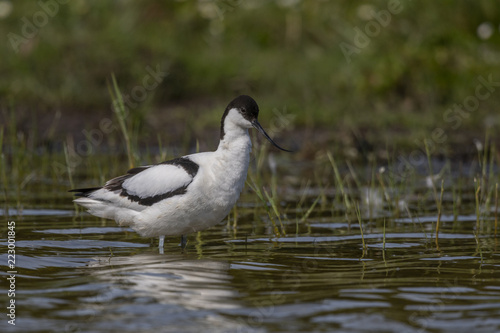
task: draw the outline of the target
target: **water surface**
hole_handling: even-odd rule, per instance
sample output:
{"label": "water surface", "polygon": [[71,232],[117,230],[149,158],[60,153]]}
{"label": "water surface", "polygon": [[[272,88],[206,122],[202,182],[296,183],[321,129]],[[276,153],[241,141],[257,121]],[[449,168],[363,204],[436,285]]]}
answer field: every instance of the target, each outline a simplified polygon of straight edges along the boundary
{"label": "water surface", "polygon": [[[112,221],[102,220],[83,213],[76,213],[68,198],[46,208],[40,203],[29,209],[1,211],[4,221],[16,220],[16,326],[9,325],[5,316],[0,322],[0,331],[7,332],[325,332],[500,332],[500,257],[498,243],[492,232],[493,216],[483,215],[479,232],[475,234],[476,216],[471,205],[456,215],[449,209],[442,215],[439,242],[435,241],[436,214],[414,209],[412,213],[397,215],[383,204],[361,212],[363,235],[356,217],[350,216],[330,198],[328,204],[319,204],[305,220],[300,219],[316,195],[311,195],[302,209],[294,209],[295,200],[282,202],[287,212],[282,218],[286,234],[276,235],[265,209],[256,207],[255,194],[248,192],[240,200],[236,227],[231,220],[202,233],[190,235],[187,248],[183,251],[178,245],[180,239],[168,238],[163,255],[158,253],[157,240],[143,239],[127,228],[120,228]],[[7,229],[3,226],[0,247],[3,282],[7,276]],[[2,283],[2,300],[5,308],[8,284]]]}

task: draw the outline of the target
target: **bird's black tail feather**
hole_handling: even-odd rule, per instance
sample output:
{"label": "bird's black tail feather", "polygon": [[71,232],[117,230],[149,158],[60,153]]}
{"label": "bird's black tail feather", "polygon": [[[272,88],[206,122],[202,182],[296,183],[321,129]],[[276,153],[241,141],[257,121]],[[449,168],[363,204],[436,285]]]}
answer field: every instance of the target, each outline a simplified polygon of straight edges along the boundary
{"label": "bird's black tail feather", "polygon": [[102,188],[103,187],[96,187],[92,188],[76,189],[69,190],[68,192],[76,192],[75,195],[75,196],[82,197],[87,197],[93,192]]}

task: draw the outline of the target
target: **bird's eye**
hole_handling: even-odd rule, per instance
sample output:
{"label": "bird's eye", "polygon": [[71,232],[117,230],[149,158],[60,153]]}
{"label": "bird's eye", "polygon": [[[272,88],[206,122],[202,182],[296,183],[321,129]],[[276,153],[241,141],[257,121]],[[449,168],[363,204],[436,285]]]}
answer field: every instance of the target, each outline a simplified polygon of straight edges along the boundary
{"label": "bird's eye", "polygon": [[246,114],[246,110],[247,109],[243,108],[241,109],[241,113]]}

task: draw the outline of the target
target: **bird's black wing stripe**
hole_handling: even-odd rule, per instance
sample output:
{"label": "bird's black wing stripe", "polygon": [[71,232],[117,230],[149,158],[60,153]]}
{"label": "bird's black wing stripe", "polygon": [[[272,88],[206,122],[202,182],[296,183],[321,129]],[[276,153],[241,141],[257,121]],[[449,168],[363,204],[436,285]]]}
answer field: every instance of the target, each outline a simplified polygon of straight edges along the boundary
{"label": "bird's black wing stripe", "polygon": [[156,203],[167,198],[172,197],[176,195],[181,195],[185,193],[190,183],[185,186],[179,188],[173,191],[153,196],[149,197],[142,198],[136,195],[132,195],[128,194],[126,190],[124,188],[120,194],[120,195],[126,197],[130,200],[138,203],[145,206],[151,206]]}
{"label": "bird's black wing stripe", "polygon": [[179,157],[181,158],[176,158],[171,160],[160,163],[161,164],[169,164],[173,165],[180,166],[192,177],[194,177],[197,173],[199,168],[198,164],[185,157]]}

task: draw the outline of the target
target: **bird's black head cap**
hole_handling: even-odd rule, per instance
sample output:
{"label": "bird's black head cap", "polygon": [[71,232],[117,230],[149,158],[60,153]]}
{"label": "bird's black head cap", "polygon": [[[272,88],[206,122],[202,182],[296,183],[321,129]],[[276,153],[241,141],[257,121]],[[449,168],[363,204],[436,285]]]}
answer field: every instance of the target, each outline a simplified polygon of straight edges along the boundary
{"label": "bird's black head cap", "polygon": [[243,117],[251,122],[257,120],[259,112],[259,108],[255,100],[251,97],[247,95],[240,95],[231,101],[227,106],[221,120],[220,139],[223,139],[224,135],[224,122],[229,110],[234,109],[238,109]]}

